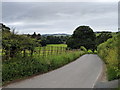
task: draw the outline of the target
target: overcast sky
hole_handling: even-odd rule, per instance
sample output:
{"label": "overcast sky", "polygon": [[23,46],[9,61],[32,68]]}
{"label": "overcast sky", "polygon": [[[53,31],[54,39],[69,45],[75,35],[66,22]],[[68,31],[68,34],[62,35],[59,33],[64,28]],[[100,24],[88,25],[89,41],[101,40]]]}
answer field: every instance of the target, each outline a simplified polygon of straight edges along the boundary
{"label": "overcast sky", "polygon": [[87,25],[91,27],[94,31],[118,31],[118,3],[116,2],[3,2],[2,5],[2,22],[6,25],[12,28],[14,28],[15,27],[17,32],[21,34],[31,33],[36,32],[41,34],[60,33],[65,33],[72,34],[76,27],[83,25]]}

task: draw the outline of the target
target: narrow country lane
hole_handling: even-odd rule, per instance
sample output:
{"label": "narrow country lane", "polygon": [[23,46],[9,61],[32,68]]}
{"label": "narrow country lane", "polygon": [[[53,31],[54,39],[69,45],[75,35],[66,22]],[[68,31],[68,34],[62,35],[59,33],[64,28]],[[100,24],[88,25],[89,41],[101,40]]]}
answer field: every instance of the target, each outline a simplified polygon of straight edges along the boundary
{"label": "narrow country lane", "polygon": [[60,68],[44,74],[36,76],[30,79],[23,80],[19,82],[13,83],[6,86],[5,88],[93,88],[96,82],[102,71],[103,67],[103,63],[97,55],[90,54],[86,54],[79,58],[75,61]]}

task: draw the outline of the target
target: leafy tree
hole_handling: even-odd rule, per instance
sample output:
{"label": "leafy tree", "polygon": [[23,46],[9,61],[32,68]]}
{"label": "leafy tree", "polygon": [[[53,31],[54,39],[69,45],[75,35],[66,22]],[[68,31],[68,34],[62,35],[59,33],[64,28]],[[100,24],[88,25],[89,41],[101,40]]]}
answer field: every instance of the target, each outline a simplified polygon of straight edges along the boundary
{"label": "leafy tree", "polygon": [[70,36],[60,36],[59,38],[61,39],[61,43],[66,44],[66,42],[69,37]]}
{"label": "leafy tree", "polygon": [[30,36],[35,39],[40,40],[41,38],[41,34],[36,34],[36,32],[33,33],[35,34],[29,35],[29,34],[26,36]]}
{"label": "leafy tree", "polygon": [[69,37],[70,36],[56,36],[52,35],[48,36],[42,35],[40,39],[40,42],[39,42],[42,46],[46,46],[48,44],[65,44],[67,40]]}
{"label": "leafy tree", "polygon": [[40,41],[41,46],[46,46],[47,45],[46,40],[47,39],[41,39],[41,43]]}
{"label": "leafy tree", "polygon": [[95,41],[96,37],[92,29],[88,26],[80,26],[76,28],[72,35],[67,41],[68,48],[69,47],[73,49],[77,49],[81,47],[79,46],[84,46],[87,50],[90,49],[94,51],[95,47],[96,49]]}
{"label": "leafy tree", "polygon": [[101,32],[100,35],[99,34],[96,38],[96,42],[97,46],[102,43],[106,41],[110,38],[112,38],[112,36],[111,32]]}
{"label": "leafy tree", "polygon": [[36,38],[38,39],[36,40],[40,40],[41,39],[41,35],[39,33]]}
{"label": "leafy tree", "polygon": [[5,54],[4,55],[6,61],[7,59],[15,57],[17,54],[22,54],[22,51],[24,51],[24,57],[25,55],[26,50],[27,50],[31,51],[31,55],[32,55],[35,48],[35,47],[39,45],[37,41],[35,40],[37,39],[34,39],[25,35],[18,35],[14,33],[10,32],[10,29],[4,25],[3,24],[2,31],[2,44],[3,50]]}
{"label": "leafy tree", "polygon": [[53,36],[47,36],[46,41],[47,44],[61,44],[62,42],[60,38],[61,37]]}
{"label": "leafy tree", "polygon": [[35,47],[39,46],[39,45],[36,39],[31,38],[24,35],[20,35],[19,37],[20,41],[19,41],[21,45],[20,50],[23,51],[24,51],[24,57],[26,53],[26,50],[28,50],[32,53],[31,54],[32,57]]}
{"label": "leafy tree", "polygon": [[37,34],[36,36],[36,32],[35,31],[33,35],[32,33],[32,38],[36,38]]}

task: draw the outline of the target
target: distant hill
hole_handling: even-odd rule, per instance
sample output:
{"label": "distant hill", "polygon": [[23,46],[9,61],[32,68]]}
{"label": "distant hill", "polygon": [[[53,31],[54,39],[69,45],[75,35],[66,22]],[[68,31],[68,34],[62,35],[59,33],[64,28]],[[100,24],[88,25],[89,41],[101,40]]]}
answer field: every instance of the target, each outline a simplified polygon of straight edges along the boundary
{"label": "distant hill", "polygon": [[42,34],[42,36],[70,36],[70,34],[60,33],[56,34]]}
{"label": "distant hill", "polygon": [[97,31],[94,33],[113,33],[110,31]]}

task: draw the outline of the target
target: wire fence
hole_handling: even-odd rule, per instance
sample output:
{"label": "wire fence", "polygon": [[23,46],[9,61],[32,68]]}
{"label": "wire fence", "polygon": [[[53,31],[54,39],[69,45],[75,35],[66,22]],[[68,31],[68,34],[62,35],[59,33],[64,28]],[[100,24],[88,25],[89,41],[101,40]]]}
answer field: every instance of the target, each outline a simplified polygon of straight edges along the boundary
{"label": "wire fence", "polygon": [[[46,57],[50,55],[56,55],[60,54],[65,53],[76,51],[80,50],[78,49],[72,49],[72,50],[66,47],[62,47],[58,46],[60,47],[54,46],[47,46],[45,47],[38,47],[34,50],[33,54],[34,56],[38,55],[36,56],[41,56]],[[29,50],[26,55],[30,55],[30,54]]]}
{"label": "wire fence", "polygon": [[[21,54],[23,56],[21,57],[32,56],[37,56],[46,57],[52,55],[56,55],[60,54],[65,53],[76,51],[80,50],[78,49],[72,49],[72,50],[66,47],[58,46],[60,47],[56,46],[47,46],[43,47],[36,47],[34,51],[33,50],[32,54],[30,50],[26,50],[20,51],[22,52],[17,55]],[[5,55],[4,52],[4,50],[2,53],[3,59],[9,59],[10,58],[10,54]]]}

